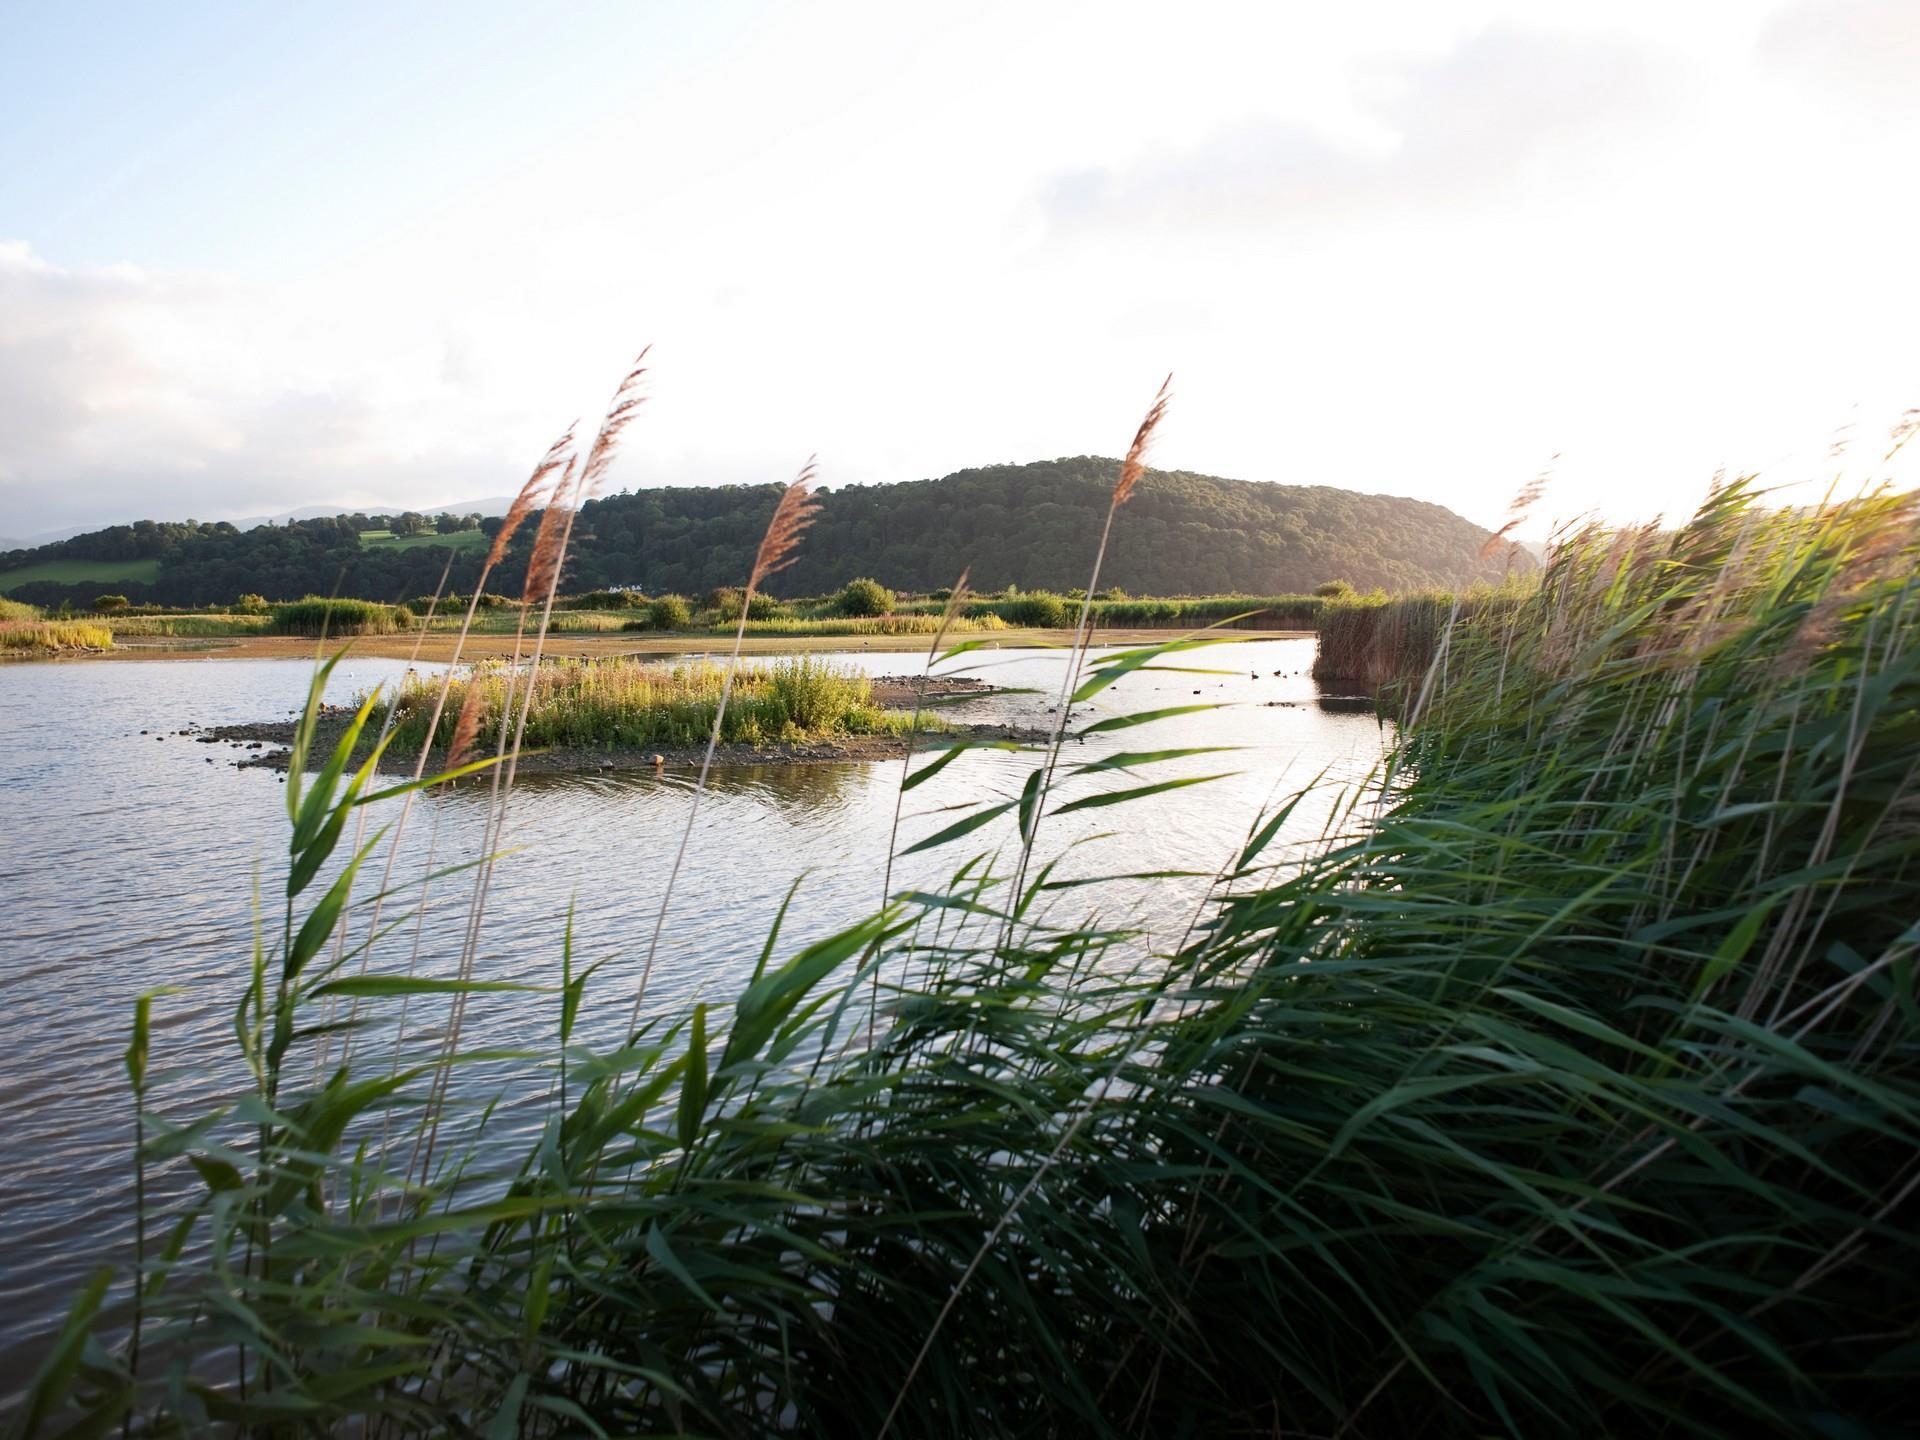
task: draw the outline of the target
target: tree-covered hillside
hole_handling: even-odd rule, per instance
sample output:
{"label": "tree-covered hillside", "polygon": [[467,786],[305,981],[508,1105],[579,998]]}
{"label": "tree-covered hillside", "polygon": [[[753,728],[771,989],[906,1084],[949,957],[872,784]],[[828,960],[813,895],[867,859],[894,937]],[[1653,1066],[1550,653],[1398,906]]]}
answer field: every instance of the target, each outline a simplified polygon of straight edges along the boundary
{"label": "tree-covered hillside", "polygon": [[[1236,481],[1176,471],[1149,471],[1115,527],[1102,582],[1140,594],[1290,593],[1333,579],[1396,591],[1499,579],[1510,559],[1480,557],[1487,531],[1430,502],[1335,489]],[[1079,457],[965,470],[941,479],[828,490],[796,564],[771,586],[785,595],[822,593],[864,573],[905,589],[936,589],[970,566],[975,588],[1067,588],[1084,583],[1117,468],[1111,459]],[[426,535],[407,549],[364,544],[349,516],[238,532],[229,526],[141,524],[0,556],[0,590],[38,603],[85,602],[98,585],[8,584],[8,573],[60,556],[93,559],[158,557],[158,577],[125,587],[132,599],[171,604],[223,603],[248,590],[279,599],[313,591],[388,600],[432,590],[449,553]],[[741,582],[780,490],[772,485],[648,489],[589,501],[575,525],[569,587],[638,586],[652,592],[695,592]],[[527,525],[490,588],[510,591],[520,580],[535,527]],[[453,586],[470,585],[480,563],[476,548],[455,551]]]}
{"label": "tree-covered hillside", "polygon": [[[1364,589],[1403,590],[1499,578],[1505,562],[1478,558],[1488,532],[1433,503],[1336,489],[1237,481],[1176,471],[1149,471],[1114,529],[1102,581],[1141,594],[1300,593],[1328,579],[1344,578]],[[976,588],[1066,588],[1084,583],[1119,462],[1094,456],[965,470],[940,479],[840,489],[824,495],[821,512],[796,564],[775,583],[783,594],[820,593],[858,574],[873,574],[896,586],[923,590],[949,584],[969,565]],[[580,519],[577,573],[583,582],[691,591],[737,581],[748,565],[778,488],[650,489],[588,505]]]}

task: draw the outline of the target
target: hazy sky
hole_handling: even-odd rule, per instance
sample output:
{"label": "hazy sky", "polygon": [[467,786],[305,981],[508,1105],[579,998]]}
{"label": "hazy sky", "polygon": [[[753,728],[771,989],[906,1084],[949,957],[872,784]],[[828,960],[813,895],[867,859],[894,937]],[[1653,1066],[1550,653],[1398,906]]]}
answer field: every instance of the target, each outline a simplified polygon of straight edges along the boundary
{"label": "hazy sky", "polygon": [[1422,496],[1486,522],[1557,452],[1553,509],[1638,517],[1686,506],[1720,464],[1794,481],[1830,474],[1833,432],[1855,424],[1852,467],[1868,470],[1888,423],[1920,398],[1920,0],[1316,3],[596,4],[0,3],[0,534],[152,516],[249,515],[317,502],[423,504],[509,491],[567,419],[594,411],[639,345],[654,343],[653,400],[612,480],[616,486],[785,479],[815,450],[829,484],[921,478],[976,464],[1120,450],[1164,372],[1177,375],[1158,463],[1225,475]]}

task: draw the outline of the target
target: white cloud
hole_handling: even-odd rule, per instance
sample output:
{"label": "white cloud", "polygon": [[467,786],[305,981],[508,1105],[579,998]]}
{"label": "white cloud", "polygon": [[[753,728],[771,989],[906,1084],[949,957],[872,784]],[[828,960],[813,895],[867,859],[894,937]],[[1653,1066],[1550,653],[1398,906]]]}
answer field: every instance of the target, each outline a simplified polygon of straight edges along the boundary
{"label": "white cloud", "polygon": [[[0,481],[13,531],[154,514],[254,514],[318,502],[422,504],[508,490],[562,422],[594,410],[638,344],[656,341],[652,397],[614,485],[784,479],[814,450],[830,484],[917,478],[990,461],[1120,449],[1162,373],[1178,376],[1160,460],[1213,474],[1419,495],[1485,521],[1556,451],[1564,506],[1630,517],[1683,506],[1720,464],[1814,468],[1830,429],[1858,412],[1863,433],[1920,395],[1920,300],[1908,276],[1920,201],[1900,180],[1915,148],[1915,109],[1859,78],[1838,102],[1814,38],[1856,66],[1907,64],[1880,34],[1819,19],[1869,13],[1861,0],[1769,13],[1745,2],[1479,0],[1290,8],[1196,0],[1176,15],[1144,0],[1040,8],[988,0],[930,23],[915,7],[829,4],[759,12],[721,47],[628,92],[611,83],[648,36],[637,9],[594,57],[604,97],[519,149],[467,154],[429,191],[393,172],[350,217],[296,169],[278,168],[265,204],[222,192],[222,245],[250,277],[67,267],[16,244],[0,253]],[[464,144],[454,100],[421,91],[444,145]]]}
{"label": "white cloud", "polygon": [[[1909,110],[1920,106],[1920,5],[1910,0],[1801,0],[1772,17],[1760,36],[1758,51],[1771,64],[1823,86],[1830,93],[1874,107],[1890,105]],[[1892,184],[1905,177],[1889,177]]]}
{"label": "white cloud", "polygon": [[211,518],[271,511],[322,501],[363,503],[460,498],[508,486],[519,427],[471,377],[473,365],[458,343],[406,325],[291,303],[286,293],[217,276],[174,276],[127,267],[71,272],[48,263],[22,242],[0,245],[0,490],[14,528],[25,531],[151,516]]}
{"label": "white cloud", "polygon": [[1349,135],[1338,139],[1293,117],[1245,120],[1199,143],[1122,168],[1083,170],[1054,177],[1042,200],[1048,216],[1059,224],[1238,226],[1343,223],[1401,209],[1469,211],[1504,189],[1566,186],[1649,135],[1671,114],[1681,90],[1677,68],[1654,51],[1617,36],[1541,32],[1496,23],[1434,57],[1360,62],[1352,84],[1373,143]]}

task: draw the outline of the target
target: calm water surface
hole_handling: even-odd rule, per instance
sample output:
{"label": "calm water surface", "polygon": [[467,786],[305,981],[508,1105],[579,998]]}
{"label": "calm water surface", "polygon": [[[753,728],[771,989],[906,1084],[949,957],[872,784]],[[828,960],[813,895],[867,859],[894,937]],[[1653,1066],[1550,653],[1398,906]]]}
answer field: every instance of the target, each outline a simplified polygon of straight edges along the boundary
{"label": "calm water surface", "polygon": [[[282,717],[303,700],[310,665],[295,660],[177,660],[0,664],[0,1126],[0,1401],[22,1383],[76,1283],[94,1264],[131,1257],[131,1121],[122,1060],[135,995],[158,986],[177,987],[155,1007],[156,1109],[185,1118],[230,1092],[236,1081],[230,1022],[248,970],[256,882],[270,926],[285,872],[284,788],[275,771],[233,768],[244,752],[175,734],[180,728]],[[1065,816],[1043,827],[1042,850],[1114,831],[1070,850],[1063,873],[1085,875],[1164,868],[1217,869],[1265,804],[1320,777],[1332,783],[1294,815],[1291,838],[1318,834],[1340,783],[1361,780],[1377,761],[1384,735],[1372,715],[1322,710],[1308,677],[1312,640],[1237,643],[1171,663],[1218,668],[1228,675],[1139,674],[1100,696],[1084,718],[1210,702],[1227,707],[1089,740],[1068,756],[1205,744],[1240,748],[1155,768],[1145,779],[1233,770],[1240,774],[1124,807]],[[899,763],[731,767],[711,778],[649,990],[648,1011],[676,1010],[696,995],[725,1000],[743,983],[786,890],[801,880],[783,950],[839,928],[878,905],[900,770]],[[568,904],[575,905],[576,954],[605,963],[587,997],[582,1039],[606,1041],[623,1027],[693,783],[691,773],[523,778],[514,794],[507,843],[520,852],[501,864],[489,898],[481,977],[552,983]],[[1017,797],[1032,756],[970,753],[909,795],[902,847],[956,819],[944,807]],[[1065,664],[1059,652],[1002,649],[967,657],[981,678],[1044,693],[967,701],[953,718],[1044,725]],[[475,854],[484,792],[471,786],[415,808],[395,879],[417,877],[430,843],[441,865]],[[1062,892],[1109,923],[1127,914],[1164,942],[1177,938],[1194,901],[1163,886],[1145,895],[1122,886]],[[539,1044],[552,1034],[547,997],[506,996],[470,1008],[464,1040],[471,1046]],[[450,972],[468,891],[454,878],[437,888],[424,925],[423,971]],[[899,861],[894,886],[936,884],[966,857],[1007,842],[1011,818],[952,847]],[[350,659],[338,666],[330,700],[400,676],[401,662]],[[875,673],[900,673],[918,662],[903,653],[856,652],[830,657]],[[375,969],[404,969],[407,945],[397,936],[376,952]],[[538,1120],[529,1106],[494,1121],[508,1136]],[[464,1083],[481,1090],[508,1077],[469,1071]]]}

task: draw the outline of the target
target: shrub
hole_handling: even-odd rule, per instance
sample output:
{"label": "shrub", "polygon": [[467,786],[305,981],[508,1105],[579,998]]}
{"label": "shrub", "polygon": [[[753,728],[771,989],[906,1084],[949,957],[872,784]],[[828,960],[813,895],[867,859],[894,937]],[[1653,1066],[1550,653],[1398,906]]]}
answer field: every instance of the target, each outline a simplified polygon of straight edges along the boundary
{"label": "shrub", "polygon": [[930,600],[942,602],[950,600],[953,592],[949,587],[941,587],[931,591],[928,596]]}
{"label": "shrub", "polygon": [[597,589],[573,596],[563,597],[558,603],[558,607],[565,610],[584,611],[590,610],[613,611],[640,607],[647,603],[645,597],[633,592],[609,589]]}
{"label": "shrub", "polygon": [[266,599],[260,594],[249,592],[239,596],[231,608],[234,613],[245,614],[266,614],[270,606]]}
{"label": "shrub", "polygon": [[[758,621],[787,618],[792,614],[791,607],[773,597],[756,592],[747,605],[747,618],[751,621]],[[734,623],[739,620],[741,612],[741,592],[730,588],[709,593],[708,606],[721,622]],[[714,603],[715,596],[719,597],[718,603]]]}
{"label": "shrub", "polygon": [[648,622],[651,629],[665,631],[688,629],[692,621],[692,613],[686,600],[679,595],[668,594],[653,599],[648,606]]}
{"label": "shrub", "polygon": [[103,594],[96,597],[93,604],[94,610],[105,615],[125,610],[130,604],[127,596],[119,594]]}
{"label": "shrub", "polygon": [[1022,594],[1001,604],[1000,613],[1009,624],[1019,627],[1057,629],[1067,625],[1068,620],[1066,604],[1060,596],[1047,592],[1035,591]]}
{"label": "shrub", "polygon": [[835,595],[834,606],[838,613],[846,617],[861,618],[875,617],[891,612],[895,603],[895,594],[871,578],[861,577],[849,582]]}
{"label": "shrub", "polygon": [[1326,599],[1345,600],[1354,598],[1356,592],[1348,580],[1341,578],[1327,581],[1315,587],[1312,592],[1314,596]]}

